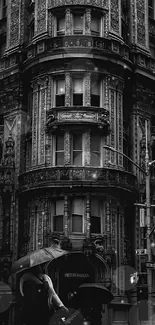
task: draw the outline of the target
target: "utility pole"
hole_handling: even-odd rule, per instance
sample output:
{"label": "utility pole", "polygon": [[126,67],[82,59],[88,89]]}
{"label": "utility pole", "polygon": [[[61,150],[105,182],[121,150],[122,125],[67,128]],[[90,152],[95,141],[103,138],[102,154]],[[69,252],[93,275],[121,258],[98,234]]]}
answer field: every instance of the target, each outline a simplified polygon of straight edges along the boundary
{"label": "utility pole", "polygon": [[[146,175],[146,215],[147,235],[147,247],[148,263],[151,263],[151,243],[150,238],[151,226],[151,211],[150,192],[150,167],[153,162],[150,163],[149,161],[148,146],[148,129],[147,120],[145,120],[145,124],[146,144],[146,153],[145,157]],[[148,295],[148,325],[152,325],[152,314],[153,316],[152,309],[152,269],[149,267],[147,267],[147,275]]]}
{"label": "utility pole", "polygon": [[135,205],[142,206],[146,208],[146,216],[147,236],[147,253],[148,257],[147,270],[147,276],[148,296],[148,325],[152,325],[153,321],[152,316],[153,316],[152,295],[152,273],[151,264],[152,260],[151,247],[151,242],[150,238],[151,230],[151,210],[150,191],[150,168],[153,163],[155,163],[155,160],[150,162],[149,160],[148,145],[148,127],[147,120],[145,120],[145,135],[146,141],[145,162],[145,170],[140,166],[137,164],[130,158],[123,153],[114,148],[107,145],[106,145],[102,147],[108,150],[111,150],[120,154],[129,160],[134,165],[145,174],[146,178],[146,200],[145,204],[137,203],[135,203]]}

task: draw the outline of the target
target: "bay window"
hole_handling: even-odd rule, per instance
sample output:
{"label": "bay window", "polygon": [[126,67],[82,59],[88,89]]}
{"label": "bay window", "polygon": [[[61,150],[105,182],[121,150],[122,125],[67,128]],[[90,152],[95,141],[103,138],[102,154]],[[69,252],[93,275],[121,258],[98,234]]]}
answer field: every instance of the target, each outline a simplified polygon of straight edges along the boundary
{"label": "bay window", "polygon": [[65,80],[63,79],[57,79],[55,82],[55,106],[57,107],[64,106],[65,104]]}
{"label": "bay window", "polygon": [[83,27],[84,23],[84,17],[82,13],[75,13],[77,14],[73,14],[73,33],[76,34],[83,34],[83,30],[84,26]]}
{"label": "bay window", "polygon": [[100,107],[100,83],[99,81],[95,81],[91,83],[91,106],[95,106]]}
{"label": "bay window", "polygon": [[92,134],[91,137],[91,166],[100,166],[101,162],[100,164],[101,158],[101,139],[100,135],[94,134]]}
{"label": "bay window", "polygon": [[56,232],[63,232],[63,224],[64,208],[64,200],[56,200],[58,201],[54,202],[54,207],[53,224],[53,231]]}
{"label": "bay window", "polygon": [[90,217],[91,221],[91,233],[96,233],[100,234],[101,232],[101,225],[100,208],[100,202],[98,200],[94,199],[92,199],[91,202],[91,219]]}
{"label": "bay window", "polygon": [[64,135],[62,134],[58,135],[56,135],[55,138],[55,165],[63,166],[64,164]]}
{"label": "bay window", "polygon": [[72,159],[73,165],[82,166],[82,134],[75,133],[74,135],[73,133],[72,140]]}
{"label": "bay window", "polygon": [[83,219],[84,203],[82,199],[75,199],[72,201],[71,214],[72,212],[71,225],[71,231],[74,233],[82,233],[83,231]]}
{"label": "bay window", "polygon": [[83,105],[83,79],[81,78],[77,78],[79,77],[73,79],[73,105],[81,105],[79,106]]}

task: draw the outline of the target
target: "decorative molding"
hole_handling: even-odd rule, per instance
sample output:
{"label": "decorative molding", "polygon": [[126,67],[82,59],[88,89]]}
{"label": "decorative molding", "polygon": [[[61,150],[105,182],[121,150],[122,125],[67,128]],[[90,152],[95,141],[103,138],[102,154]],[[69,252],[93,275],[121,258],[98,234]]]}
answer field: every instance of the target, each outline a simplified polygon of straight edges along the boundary
{"label": "decorative molding", "polygon": [[36,16],[35,23],[36,21],[35,26],[35,36],[36,36],[42,33],[47,32],[47,7],[46,9],[47,1],[45,0],[36,0],[35,7],[36,8],[35,11]]}
{"label": "decorative molding", "polygon": [[85,163],[84,161],[85,166],[90,166],[90,149],[91,151],[90,146],[91,146],[90,139],[90,131],[86,131],[84,135],[85,139],[84,144],[85,142],[85,150],[84,148],[85,153],[84,157],[85,161]]}
{"label": "decorative molding", "polygon": [[91,35],[91,9],[87,8],[89,9],[86,9],[85,20],[85,34],[87,35]]}
{"label": "decorative molding", "polygon": [[50,8],[54,8],[56,7],[70,5],[70,6],[75,5],[87,5],[97,7],[104,9],[104,8],[107,9],[108,3],[108,1],[106,0],[49,0],[49,2],[48,7]]}
{"label": "decorative molding", "polygon": [[121,36],[120,33],[121,27],[120,29],[121,23],[121,12],[120,1],[118,0],[111,0],[110,3],[110,31],[115,33],[119,35],[120,36]]}
{"label": "decorative molding", "polygon": [[90,94],[91,90],[91,73],[89,73],[87,72],[85,76],[84,82],[85,94],[85,106],[91,106],[91,92]]}
{"label": "decorative molding", "polygon": [[70,133],[67,131],[66,133],[65,131],[64,138],[64,164],[67,165],[71,163],[71,155],[70,151],[71,141],[70,137],[71,137]]}
{"label": "decorative molding", "polygon": [[71,76],[70,72],[66,72],[65,75],[65,106],[67,106],[67,107],[71,105]]}
{"label": "decorative molding", "polygon": [[65,28],[66,34],[67,35],[71,35],[72,33],[72,27],[73,29],[72,24],[72,14],[70,9],[68,8],[66,10],[65,23],[66,25],[65,26],[66,30]]}

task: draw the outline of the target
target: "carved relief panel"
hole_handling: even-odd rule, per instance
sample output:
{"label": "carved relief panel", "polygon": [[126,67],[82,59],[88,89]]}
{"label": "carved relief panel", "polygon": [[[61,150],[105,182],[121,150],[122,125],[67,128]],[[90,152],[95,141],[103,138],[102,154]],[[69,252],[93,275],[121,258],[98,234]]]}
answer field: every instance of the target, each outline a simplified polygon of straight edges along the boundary
{"label": "carved relief panel", "polygon": [[110,23],[109,30],[109,31],[119,36],[121,36],[121,1],[119,0],[111,0],[109,3],[110,16],[109,25]]}
{"label": "carved relief panel", "polygon": [[36,36],[43,33],[47,32],[47,20],[48,16],[47,5],[47,0],[36,0],[35,3],[35,14],[36,18],[35,23],[35,36]]}
{"label": "carved relief panel", "polygon": [[149,42],[148,20],[148,5],[147,1],[143,0],[130,0],[131,2],[131,40],[133,44],[137,44],[139,46],[148,50]]}

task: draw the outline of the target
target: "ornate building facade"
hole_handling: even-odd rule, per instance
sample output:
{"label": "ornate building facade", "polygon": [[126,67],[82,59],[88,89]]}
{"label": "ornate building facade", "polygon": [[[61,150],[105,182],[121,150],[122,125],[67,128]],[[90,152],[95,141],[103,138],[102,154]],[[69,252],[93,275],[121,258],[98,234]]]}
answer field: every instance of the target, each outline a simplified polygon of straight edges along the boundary
{"label": "ornate building facade", "polygon": [[[1,160],[0,173],[0,250],[1,278],[7,280],[6,273],[9,277],[11,263],[29,251],[50,245],[54,241],[70,252],[68,257],[47,267],[48,274],[52,277],[58,292],[66,304],[70,305],[70,298],[79,284],[86,282],[102,282],[114,294],[114,299],[110,305],[106,305],[101,314],[103,323],[109,325],[114,325],[120,321],[122,325],[139,324],[138,315],[136,311],[137,302],[135,290],[130,286],[129,275],[134,270],[145,273],[146,256],[136,258],[135,253],[136,248],[145,248],[145,233],[139,223],[139,208],[135,208],[134,202],[145,202],[145,179],[143,174],[122,155],[104,148],[107,145],[128,156],[141,167],[145,169],[145,120],[148,120],[148,139],[150,160],[155,159],[155,93],[154,89],[155,73],[155,2],[142,0],[0,0],[0,156]],[[153,178],[152,174],[151,192],[153,197]]]}

